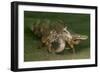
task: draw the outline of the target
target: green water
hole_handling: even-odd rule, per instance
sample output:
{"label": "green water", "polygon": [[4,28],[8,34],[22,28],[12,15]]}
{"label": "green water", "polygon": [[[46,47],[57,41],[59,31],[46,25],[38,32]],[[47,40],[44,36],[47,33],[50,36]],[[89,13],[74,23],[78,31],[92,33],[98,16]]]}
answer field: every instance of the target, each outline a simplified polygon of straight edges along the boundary
{"label": "green water", "polygon": [[[49,13],[45,12],[33,12],[25,11],[24,14],[24,61],[37,61],[52,60],[63,60],[78,59],[85,59],[90,58],[90,15],[88,14],[79,14],[63,13],[51,13],[47,12]],[[31,28],[34,22],[36,22],[36,19],[41,19],[39,20],[46,19],[47,19],[51,21],[56,21],[54,20],[60,19],[64,21],[64,22],[68,27],[71,32],[73,32],[83,35],[87,35],[88,37],[88,39],[84,41],[82,41],[79,45],[75,46],[76,51],[76,55],[73,55],[72,50],[70,49],[65,49],[62,53],[58,54],[49,53],[48,54],[47,49],[46,47],[42,47],[40,46],[41,44],[40,39],[38,38],[34,35],[33,34],[31,30]]]}

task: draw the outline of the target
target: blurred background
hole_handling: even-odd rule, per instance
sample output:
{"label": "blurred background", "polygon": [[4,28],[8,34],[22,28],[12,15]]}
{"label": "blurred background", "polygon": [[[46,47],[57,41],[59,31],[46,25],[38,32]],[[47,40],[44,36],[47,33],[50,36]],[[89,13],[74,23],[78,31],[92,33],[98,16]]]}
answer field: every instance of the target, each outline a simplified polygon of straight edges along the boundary
{"label": "blurred background", "polygon": [[[78,59],[85,59],[90,58],[90,15],[88,14],[81,14],[77,13],[79,14],[69,13],[59,13],[43,12],[38,12],[24,11],[24,61],[38,61],[59,60],[63,60]],[[33,34],[32,30],[32,26],[37,25],[35,26],[42,27],[42,26],[46,27],[44,26],[55,27],[53,28],[58,27],[59,31],[60,30],[59,25],[53,23],[58,19],[63,21],[65,26],[67,26],[69,31],[73,34],[77,34],[86,35],[88,36],[88,39],[84,41],[82,41],[79,45],[75,46],[76,54],[76,56],[73,56],[72,49],[66,49],[62,52],[58,54],[54,54],[50,53],[47,52],[47,47],[40,47],[41,43],[40,39],[36,36]],[[44,25],[40,22],[44,20],[48,20],[47,21]],[[45,32],[47,32],[46,30]],[[50,26],[51,25],[53,26]]]}

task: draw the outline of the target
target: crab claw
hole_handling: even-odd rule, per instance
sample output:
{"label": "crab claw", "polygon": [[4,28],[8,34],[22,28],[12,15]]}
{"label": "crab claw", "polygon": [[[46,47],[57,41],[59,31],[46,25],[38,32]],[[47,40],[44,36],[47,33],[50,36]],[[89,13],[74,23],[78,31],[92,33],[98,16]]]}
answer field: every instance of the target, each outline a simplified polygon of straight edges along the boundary
{"label": "crab claw", "polygon": [[88,39],[88,36],[84,35],[80,35],[75,38],[78,40],[84,40]]}

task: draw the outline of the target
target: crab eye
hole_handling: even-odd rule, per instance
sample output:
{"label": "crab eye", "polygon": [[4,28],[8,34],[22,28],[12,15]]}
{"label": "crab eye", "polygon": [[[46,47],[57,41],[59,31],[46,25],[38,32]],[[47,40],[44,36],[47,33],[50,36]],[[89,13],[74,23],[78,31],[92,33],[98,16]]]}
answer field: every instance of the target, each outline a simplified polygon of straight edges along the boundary
{"label": "crab eye", "polygon": [[72,41],[77,41],[77,39],[76,39]]}

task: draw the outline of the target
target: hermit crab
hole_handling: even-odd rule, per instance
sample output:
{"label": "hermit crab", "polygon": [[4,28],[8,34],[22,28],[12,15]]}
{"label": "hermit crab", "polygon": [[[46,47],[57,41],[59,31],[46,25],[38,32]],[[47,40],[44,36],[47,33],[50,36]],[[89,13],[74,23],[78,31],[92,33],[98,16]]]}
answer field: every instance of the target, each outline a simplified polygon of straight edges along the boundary
{"label": "hermit crab", "polygon": [[[34,34],[39,35],[41,42],[42,43],[46,45],[44,46],[46,46],[48,51],[50,52],[59,53],[63,51],[65,48],[67,44],[69,48],[72,49],[73,53],[75,53],[75,47],[73,46],[77,45],[82,41],[88,39],[88,36],[84,35],[77,34],[73,34],[69,31],[67,26],[63,26],[64,24],[64,22],[60,20],[59,22],[59,20],[55,22],[50,22],[49,20],[45,20],[41,22],[41,20],[39,20],[35,23],[37,24],[35,27],[34,25],[33,27],[33,31],[32,29],[33,33],[36,33]],[[56,24],[56,26],[53,25]],[[53,28],[50,27],[54,26],[53,27]],[[60,32],[59,30],[60,28]],[[38,25],[40,25],[38,26],[37,26]]]}

